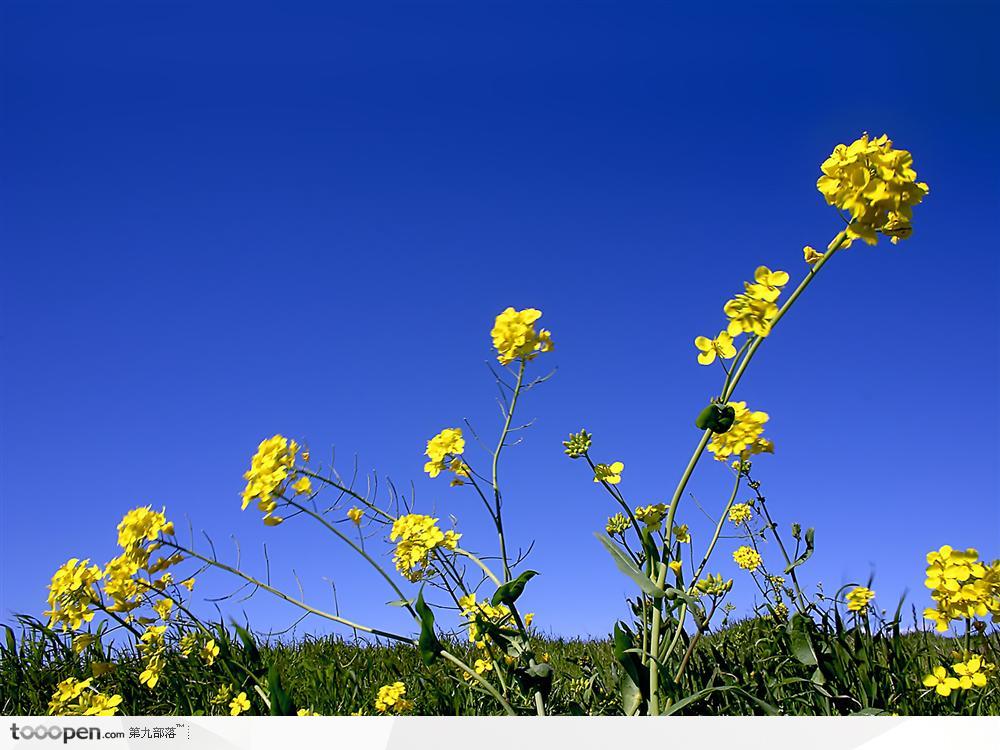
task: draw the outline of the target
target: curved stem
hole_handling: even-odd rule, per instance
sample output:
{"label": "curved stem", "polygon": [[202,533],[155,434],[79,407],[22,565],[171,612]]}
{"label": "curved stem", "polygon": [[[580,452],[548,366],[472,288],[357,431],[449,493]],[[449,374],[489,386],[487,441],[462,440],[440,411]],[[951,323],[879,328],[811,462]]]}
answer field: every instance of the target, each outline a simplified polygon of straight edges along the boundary
{"label": "curved stem", "polygon": [[315,608],[300,600],[293,598],[280,590],[238,569],[216,560],[209,558],[173,542],[163,540],[162,544],[172,547],[181,552],[212,566],[233,574],[262,589],[271,593],[305,611],[323,618],[366,633],[413,645],[418,645],[417,641],[409,637],[359,624],[339,616]]}
{"label": "curved stem", "polygon": [[[386,572],[367,552],[329,522],[321,515],[289,499],[284,498],[289,505],[300,510],[313,518],[346,543],[367,561],[386,581],[398,597],[400,601],[407,602],[407,598],[395,582]],[[419,617],[410,605],[406,602],[405,608],[415,620],[419,621]]]}
{"label": "curved stem", "polygon": [[516,712],[506,700],[498,693],[494,687],[471,667],[460,659],[446,650],[439,652],[442,657],[459,667],[472,678],[479,682],[490,695],[500,703],[508,715],[517,716]]}

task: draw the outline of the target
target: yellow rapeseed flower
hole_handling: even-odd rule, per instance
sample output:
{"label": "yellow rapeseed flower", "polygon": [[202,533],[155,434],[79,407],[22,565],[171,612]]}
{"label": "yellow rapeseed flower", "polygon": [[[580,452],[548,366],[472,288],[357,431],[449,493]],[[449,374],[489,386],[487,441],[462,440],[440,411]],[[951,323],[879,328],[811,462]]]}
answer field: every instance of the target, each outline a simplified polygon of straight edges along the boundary
{"label": "yellow rapeseed flower", "polygon": [[739,567],[751,572],[755,571],[763,563],[760,554],[750,546],[744,545],[738,548],[733,554],[733,559]]}
{"label": "yellow rapeseed flower", "polygon": [[456,548],[461,535],[452,531],[442,532],[437,525],[438,519],[426,515],[408,514],[395,519],[390,535],[390,541],[398,540],[394,553],[394,560],[396,567],[408,580],[417,581],[423,578],[427,570],[428,554],[434,549],[439,547],[452,550]]}
{"label": "yellow rapeseed flower", "polygon": [[923,679],[923,685],[926,687],[933,687],[939,695],[946,697],[950,695],[952,691],[960,687],[960,681],[954,677],[947,674],[947,670],[942,666],[936,666],[931,674],[926,675]]}
{"label": "yellow rapeseed flower", "polygon": [[250,710],[251,705],[246,692],[241,692],[229,703],[230,713],[231,716],[237,716]]}
{"label": "yellow rapeseed flower", "polygon": [[94,617],[94,611],[90,608],[99,598],[95,587],[102,577],[102,570],[97,565],[88,565],[90,559],[71,558],[53,574],[49,587],[48,601],[50,608],[45,614],[50,617],[49,628],[60,626],[64,630],[70,629],[77,630],[85,622],[90,622]]}
{"label": "yellow rapeseed flower", "polygon": [[987,677],[986,672],[991,665],[985,664],[981,656],[975,655],[966,661],[953,664],[952,669],[957,676],[958,674],[959,684],[962,689],[970,689],[974,687],[985,687],[987,683]]}
{"label": "yellow rapeseed flower", "polygon": [[868,609],[870,601],[874,598],[876,592],[866,587],[857,586],[846,594],[848,610],[858,612],[862,612]]}
{"label": "yellow rapeseed flower", "polygon": [[[453,458],[464,454],[465,442],[461,428],[446,428],[430,439],[427,443],[425,454],[430,460],[424,465],[424,470],[432,478],[438,476],[446,467],[446,460],[449,456]],[[461,461],[456,467],[461,470],[464,466]]]}
{"label": "yellow rapeseed flower", "polygon": [[616,485],[620,483],[621,479],[621,475],[625,465],[621,461],[617,461],[610,464],[596,464],[594,468],[594,482],[605,482],[611,485]]}
{"label": "yellow rapeseed flower", "polygon": [[668,512],[669,506],[663,503],[657,503],[639,507],[635,507],[634,514],[637,520],[649,526],[658,527]]}
{"label": "yellow rapeseed flower", "polygon": [[744,402],[730,402],[726,404],[734,409],[735,414],[733,426],[726,433],[713,433],[707,449],[714,454],[716,460],[724,461],[735,455],[745,460],[752,455],[764,452],[773,452],[773,443],[761,437],[765,424],[769,418],[767,413],[760,411],[750,411]]}
{"label": "yellow rapeseed flower", "polygon": [[728,520],[733,524],[738,525],[748,523],[752,516],[752,510],[748,503],[735,503],[730,509],[728,516]]}
{"label": "yellow rapeseed flower", "polygon": [[820,252],[808,245],[803,248],[804,261],[811,266],[824,257],[825,253]]}
{"label": "yellow rapeseed flower", "polygon": [[347,512],[347,516],[355,525],[360,525],[363,515],[364,511],[357,507],[351,507]]}
{"label": "yellow rapeseed flower", "polygon": [[789,280],[789,274],[784,271],[773,271],[765,266],[760,266],[755,270],[754,282],[745,282],[746,295],[752,299],[772,303],[780,296],[781,289]]}
{"label": "yellow rapeseed flower", "polygon": [[817,181],[817,187],[829,204],[849,213],[852,217],[847,229],[849,239],[861,239],[868,244],[876,245],[878,232],[889,236],[894,243],[912,233],[912,207],[920,203],[929,190],[927,183],[917,182],[910,152],[892,148],[892,141],[885,135],[872,140],[865,134],[849,145],[839,144],[821,166],[822,175]]}
{"label": "yellow rapeseed flower", "polygon": [[245,510],[251,501],[256,499],[260,510],[268,515],[276,506],[272,498],[281,491],[281,489],[292,473],[298,448],[297,443],[278,434],[270,438],[262,441],[251,460],[251,467],[243,476],[247,483],[242,494],[242,509]]}
{"label": "yellow rapeseed flower", "polygon": [[736,356],[736,349],[733,344],[733,337],[726,331],[722,331],[713,339],[703,336],[696,337],[694,343],[699,352],[696,360],[703,365],[709,365],[714,362],[717,356],[723,359],[731,359]]}
{"label": "yellow rapeseed flower", "polygon": [[412,709],[413,703],[405,698],[406,690],[404,683],[398,681],[392,684],[380,687],[375,702],[375,709],[380,713],[394,713],[398,714],[406,711]]}
{"label": "yellow rapeseed flower", "polygon": [[531,360],[540,353],[551,351],[553,347],[550,332],[544,329],[536,330],[534,324],[543,315],[539,310],[530,308],[519,311],[510,306],[496,317],[494,326],[491,332],[493,345],[498,354],[498,361],[505,366],[516,359]]}

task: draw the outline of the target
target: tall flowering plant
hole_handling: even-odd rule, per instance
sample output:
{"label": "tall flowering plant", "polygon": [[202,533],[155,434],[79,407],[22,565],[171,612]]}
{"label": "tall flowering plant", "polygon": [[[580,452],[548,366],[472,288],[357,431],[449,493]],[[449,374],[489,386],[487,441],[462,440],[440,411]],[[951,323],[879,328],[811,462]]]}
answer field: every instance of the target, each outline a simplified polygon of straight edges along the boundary
{"label": "tall flowering plant", "polygon": [[[53,574],[45,631],[69,632],[71,651],[104,654],[102,641],[123,636],[131,640],[141,661],[140,686],[149,692],[173,678],[170,665],[186,659],[214,675],[219,688],[206,711],[235,715],[259,710],[312,716],[313,707],[295,706],[273,664],[265,669],[250,631],[235,626],[243,647],[236,652],[221,625],[207,624],[189,605],[196,578],[213,569],[355,634],[414,648],[425,666],[449,670],[456,684],[489,697],[504,714],[548,713],[558,675],[531,630],[534,614],[524,610],[534,575],[506,533],[502,457],[525,426],[514,420],[525,395],[550,377],[536,374],[537,360],[554,348],[552,334],[540,325],[541,311],[509,307],[497,315],[491,333],[501,405],[500,427],[494,441],[477,457],[467,443],[486,444],[469,423],[444,427],[426,441],[424,469],[427,476],[473,496],[496,533],[489,542],[475,547],[458,524],[418,510],[392,488],[380,491],[377,481],[362,490],[294,440],[278,433],[260,442],[243,477],[242,511],[255,510],[270,533],[283,533],[296,523],[313,523],[344,545],[411,619],[411,629],[402,633],[358,621],[273,585],[268,572],[254,573],[238,559],[223,561],[214,548],[181,541],[165,512],[146,505],[127,512],[118,528],[119,554],[103,565],[72,557]],[[727,623],[734,582],[711,568],[725,539],[737,539],[729,553],[764,598],[769,619],[785,625],[796,660],[817,669],[812,682],[823,683],[813,620],[828,615],[801,587],[797,570],[814,552],[814,531],[792,524],[788,539],[781,534],[753,472],[753,460],[776,450],[766,431],[771,416],[735,394],[754,356],[821,271],[857,239],[874,246],[881,235],[895,243],[911,235],[913,209],[929,191],[917,180],[909,152],[894,148],[890,139],[861,137],[850,145],[839,145],[822,165],[817,187],[829,204],[841,211],[844,225],[821,252],[808,245],[803,248],[804,272],[789,293],[793,273],[760,265],[724,305],[720,331],[693,339],[699,365],[718,368],[718,394],[692,414],[697,442],[671,494],[661,502],[636,504],[627,500],[625,462],[596,456],[593,436],[584,429],[564,441],[566,455],[586,466],[589,477],[610,499],[614,510],[598,537],[618,568],[636,584],[636,596],[629,601],[633,618],[613,625],[613,649],[619,681],[618,707],[625,714],[671,714],[714,690],[743,690],[739,685],[708,686],[681,696],[677,692],[699,642],[720,616]],[[922,680],[927,693],[947,697],[953,692],[980,689],[992,678],[993,662],[970,638],[1000,618],[1000,563],[981,560],[977,551],[942,547],[928,555],[927,582],[935,605],[925,612],[940,631],[965,623],[965,641],[952,666],[934,665]],[[731,478],[732,490],[714,509],[714,532],[699,547],[679,508],[693,474],[706,454]],[[92,678],[62,681],[50,700],[50,713],[110,715],[124,709],[122,695],[99,688],[115,665],[96,661]],[[412,679],[401,674],[357,705],[357,713],[401,714],[415,710]],[[869,627],[876,592],[864,585],[833,597],[834,606],[845,605],[859,627]],[[593,677],[569,682],[571,691],[595,692]],[[460,623],[458,629],[442,627],[443,612]],[[777,551],[777,564],[764,545],[772,541]]]}

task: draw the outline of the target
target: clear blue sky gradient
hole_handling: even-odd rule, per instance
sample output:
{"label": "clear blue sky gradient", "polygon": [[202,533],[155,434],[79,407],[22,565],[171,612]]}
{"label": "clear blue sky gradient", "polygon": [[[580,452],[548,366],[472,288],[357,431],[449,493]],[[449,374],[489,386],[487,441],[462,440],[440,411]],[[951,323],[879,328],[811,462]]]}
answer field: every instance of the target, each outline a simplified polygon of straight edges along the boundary
{"label": "clear blue sky gradient", "polygon": [[[756,461],[759,477],[779,522],[816,526],[818,550],[802,576],[827,588],[869,579],[889,609],[904,591],[923,609],[923,555],[944,542],[1000,556],[997,256],[1000,78],[990,37],[1000,21],[996,4],[715,4],[699,11],[682,4],[473,3],[395,4],[3,3],[2,34],[2,562],[1,613],[42,612],[50,572],[71,555],[106,561],[115,551],[115,525],[128,507],[151,503],[211,534],[227,555],[237,534],[246,566],[260,573],[266,540],[275,579],[291,587],[294,568],[313,602],[331,607],[327,578],[335,580],[342,612],[362,621],[404,628],[400,611],[382,605],[395,597],[336,542],[302,521],[267,530],[256,512],[240,513],[241,476],[259,440],[278,432],[306,441],[318,457],[335,445],[343,468],[377,469],[416,494],[419,508],[458,516],[468,547],[490,551],[493,538],[472,495],[422,475],[424,441],[467,416],[492,439],[498,427],[488,334],[494,315],[508,305],[540,307],[558,348],[537,367],[559,366],[555,379],[526,398],[522,414],[537,424],[505,458],[508,531],[517,544],[536,540],[527,605],[542,628],[561,634],[606,634],[631,588],[593,538],[613,508],[579,463],[566,459],[559,441],[582,426],[595,433],[595,455],[627,465],[622,488],[634,504],[667,500],[698,436],[691,420],[719,383],[719,372],[696,365],[692,338],[721,328],[723,303],[761,263],[803,275],[802,245],[825,246],[842,221],[814,188],[819,164],[837,143],[884,132],[912,154],[931,195],[916,211],[914,236],[899,245],[855,246],[831,263],[760,352],[736,395],[770,414],[776,454]],[[295,611],[264,597],[223,607],[261,627],[288,625]],[[730,476],[706,460],[690,489],[708,511],[721,508]],[[738,579],[734,599],[746,612],[754,590],[729,560],[736,542],[725,540],[714,568]],[[688,497],[680,513],[703,545],[710,525]],[[217,593],[231,581],[213,573],[196,592]]]}

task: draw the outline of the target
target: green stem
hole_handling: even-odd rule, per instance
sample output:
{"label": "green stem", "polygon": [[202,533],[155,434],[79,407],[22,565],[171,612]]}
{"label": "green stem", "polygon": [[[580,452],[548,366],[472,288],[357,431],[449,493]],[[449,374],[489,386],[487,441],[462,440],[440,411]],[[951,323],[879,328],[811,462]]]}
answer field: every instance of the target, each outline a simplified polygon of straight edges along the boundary
{"label": "green stem", "polygon": [[[651,632],[649,670],[650,668],[650,699],[649,712],[651,716],[659,716],[659,653],[662,600],[653,599],[654,608]],[[656,581],[656,585],[662,589],[665,581],[667,566],[661,562]]]}
{"label": "green stem", "polygon": [[[407,602],[407,598],[395,582],[377,562],[352,540],[331,524],[321,515],[285,497],[286,502],[291,506],[300,510],[313,518],[347,544],[366,560],[386,581],[398,597],[400,601]],[[419,622],[419,618],[409,603],[403,605],[414,619]]]}
{"label": "green stem", "polygon": [[511,577],[504,535],[501,510],[502,501],[498,478],[499,458],[509,432],[514,412],[523,382],[523,377],[526,367],[526,360],[520,359],[516,382],[497,447],[494,452],[492,464],[492,485],[494,493],[494,519],[498,534],[502,564],[504,569],[504,582],[510,581]]}
{"label": "green stem", "polygon": [[413,645],[418,645],[417,641],[409,637],[363,625],[313,607],[302,601],[289,596],[280,590],[238,569],[202,555],[168,540],[162,540],[163,545],[172,547],[181,552],[212,566],[233,574],[262,589],[305,611],[323,618],[366,633]]}
{"label": "green stem", "polygon": [[480,683],[489,694],[500,703],[508,715],[517,716],[516,712],[506,700],[498,693],[494,687],[471,667],[460,659],[446,650],[442,650],[439,655],[459,667],[467,674]]}

